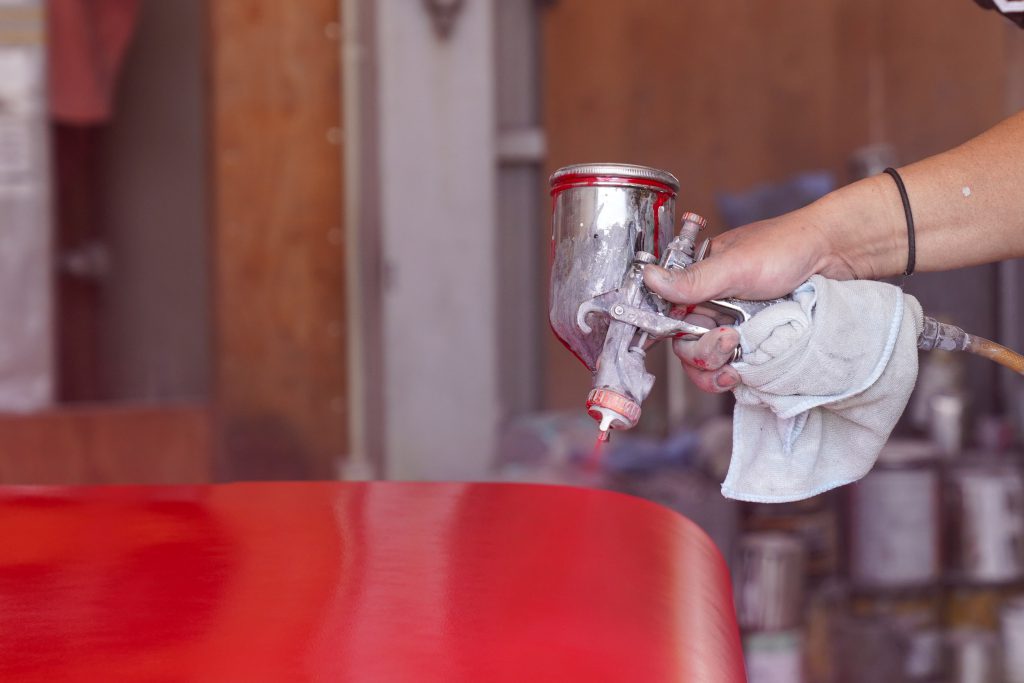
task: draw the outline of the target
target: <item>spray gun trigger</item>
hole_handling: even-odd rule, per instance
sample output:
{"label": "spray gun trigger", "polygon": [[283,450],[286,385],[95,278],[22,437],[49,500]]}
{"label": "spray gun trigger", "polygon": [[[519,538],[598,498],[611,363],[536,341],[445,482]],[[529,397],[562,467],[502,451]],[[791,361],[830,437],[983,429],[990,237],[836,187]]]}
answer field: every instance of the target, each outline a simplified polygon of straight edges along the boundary
{"label": "spray gun trigger", "polygon": [[587,316],[591,313],[598,313],[606,315],[613,319],[633,326],[655,339],[681,335],[698,337],[708,333],[709,329],[680,320],[625,304],[615,302],[618,292],[611,292],[583,302],[577,309],[576,324],[584,334],[591,334],[592,328],[587,322]]}
{"label": "spray gun trigger", "polygon": [[708,333],[709,329],[680,320],[622,304],[618,304],[612,307],[608,312],[612,319],[634,326],[651,336],[658,339],[671,336],[685,335],[698,337]]}

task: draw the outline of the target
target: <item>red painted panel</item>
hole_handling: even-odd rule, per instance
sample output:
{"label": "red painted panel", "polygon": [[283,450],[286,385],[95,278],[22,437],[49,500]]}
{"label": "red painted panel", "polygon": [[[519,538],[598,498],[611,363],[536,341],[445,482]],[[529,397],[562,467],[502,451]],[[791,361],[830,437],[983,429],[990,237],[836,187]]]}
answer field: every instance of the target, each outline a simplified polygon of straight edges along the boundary
{"label": "red painted panel", "polygon": [[712,542],[688,520],[647,502],[614,493],[555,487],[487,484],[337,483],[281,483],[180,487],[0,488],[0,680],[262,681],[743,681],[743,664],[726,566]]}

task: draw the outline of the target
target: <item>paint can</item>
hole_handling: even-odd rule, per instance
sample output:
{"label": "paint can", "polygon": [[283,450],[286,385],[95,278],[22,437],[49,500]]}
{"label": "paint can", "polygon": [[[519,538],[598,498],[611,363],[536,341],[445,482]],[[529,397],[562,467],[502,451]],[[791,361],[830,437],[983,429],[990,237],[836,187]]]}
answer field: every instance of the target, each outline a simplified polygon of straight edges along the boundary
{"label": "paint can", "polygon": [[847,651],[844,659],[853,670],[861,669],[864,675],[843,677],[843,681],[932,681],[941,674],[943,661],[941,594],[937,589],[908,595],[890,596],[857,596],[851,599],[849,613],[843,624],[843,634],[840,639]]}
{"label": "paint can", "polygon": [[1024,596],[1016,596],[1005,601],[1000,611],[1000,636],[1003,655],[1003,674],[1005,683],[1024,683]]}
{"label": "paint can", "polygon": [[961,583],[992,584],[1024,580],[1024,473],[1017,458],[973,458],[949,467],[945,483],[947,520],[946,537],[949,541],[947,563],[950,580]]}
{"label": "paint can", "polygon": [[859,588],[886,590],[924,587],[935,584],[941,579],[940,531],[940,474],[935,446],[926,441],[892,440],[884,447],[875,468],[849,489],[849,544],[849,574],[852,584]]}
{"label": "paint can", "polygon": [[968,403],[967,396],[961,392],[943,392],[932,396],[929,403],[929,423],[928,430],[930,439],[937,445],[944,456],[950,458],[960,455],[963,450],[968,429],[967,407]]}
{"label": "paint can", "polygon": [[791,631],[802,623],[805,556],[803,545],[798,537],[783,532],[750,532],[741,536],[737,544],[734,568],[734,593],[739,627],[746,632]]}
{"label": "paint can", "polygon": [[746,526],[749,531],[777,531],[790,533],[802,539],[806,553],[806,569],[809,579],[819,579],[836,574],[839,569],[839,554],[840,537],[836,501],[827,492],[807,500],[794,503],[772,504],[754,504],[750,506]]}
{"label": "paint can", "polygon": [[809,681],[837,683],[840,666],[844,664],[836,655],[840,636],[839,625],[848,612],[849,597],[845,582],[837,577],[831,577],[823,580],[808,590],[804,612],[805,628],[805,671]]}
{"label": "paint can", "polygon": [[948,584],[944,594],[944,622],[947,628],[954,629],[971,628],[985,630],[994,630],[998,628],[1000,611],[1005,601],[1016,596],[1020,592],[1016,584],[988,585],[962,585]]}
{"label": "paint can", "polygon": [[1001,679],[998,636],[991,631],[972,629],[958,629],[946,634],[946,658],[947,680],[951,683],[1000,683]]}
{"label": "paint can", "polygon": [[743,639],[743,649],[748,683],[802,683],[806,680],[804,662],[804,635],[799,629],[779,632],[747,634]]}
{"label": "paint can", "polygon": [[904,650],[906,643],[894,629],[894,625],[883,618],[843,615],[838,626],[836,683],[874,683],[882,681],[889,683],[904,683],[909,680],[904,674],[905,664]]}

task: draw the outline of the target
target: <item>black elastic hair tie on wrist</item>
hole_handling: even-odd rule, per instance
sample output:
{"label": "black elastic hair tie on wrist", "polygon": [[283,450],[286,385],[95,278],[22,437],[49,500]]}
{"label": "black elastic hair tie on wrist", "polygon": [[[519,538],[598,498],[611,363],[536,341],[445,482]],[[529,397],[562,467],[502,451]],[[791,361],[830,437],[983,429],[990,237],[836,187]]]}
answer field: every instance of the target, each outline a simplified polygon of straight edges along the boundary
{"label": "black elastic hair tie on wrist", "polygon": [[908,277],[913,274],[915,267],[916,254],[915,245],[915,233],[914,222],[908,195],[903,180],[897,171],[893,167],[889,167],[882,171],[892,177],[896,184],[899,192],[904,209],[908,236],[908,256],[906,269],[904,273],[904,277]]}

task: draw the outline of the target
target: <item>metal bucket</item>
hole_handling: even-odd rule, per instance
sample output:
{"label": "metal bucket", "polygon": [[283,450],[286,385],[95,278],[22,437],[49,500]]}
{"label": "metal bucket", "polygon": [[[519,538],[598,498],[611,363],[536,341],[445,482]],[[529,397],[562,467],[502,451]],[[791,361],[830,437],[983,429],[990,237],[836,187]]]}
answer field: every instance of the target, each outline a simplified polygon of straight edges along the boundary
{"label": "metal bucket", "polygon": [[940,534],[940,475],[935,447],[927,442],[903,441],[894,440],[885,446],[874,469],[850,488],[850,580],[858,588],[883,589],[922,588],[938,582],[941,577]]}
{"label": "metal bucket", "polygon": [[591,371],[595,370],[607,330],[607,321],[597,321],[589,334],[584,334],[576,324],[577,311],[582,303],[619,287],[638,249],[660,257],[673,235],[676,197],[679,189],[678,179],[667,172],[642,166],[618,164],[583,164],[561,168],[551,176],[553,261],[550,294],[550,323],[556,335]]}

